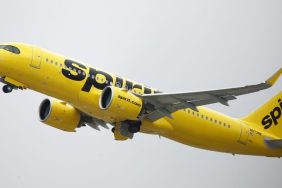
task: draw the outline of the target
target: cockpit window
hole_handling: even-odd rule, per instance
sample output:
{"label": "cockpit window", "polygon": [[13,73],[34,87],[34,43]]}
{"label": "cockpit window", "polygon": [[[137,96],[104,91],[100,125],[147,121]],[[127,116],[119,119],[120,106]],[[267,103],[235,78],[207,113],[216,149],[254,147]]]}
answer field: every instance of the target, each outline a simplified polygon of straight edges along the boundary
{"label": "cockpit window", "polygon": [[16,54],[20,54],[20,52],[19,48],[15,47],[16,46],[6,45],[0,45],[0,49],[4,49],[5,50]]}

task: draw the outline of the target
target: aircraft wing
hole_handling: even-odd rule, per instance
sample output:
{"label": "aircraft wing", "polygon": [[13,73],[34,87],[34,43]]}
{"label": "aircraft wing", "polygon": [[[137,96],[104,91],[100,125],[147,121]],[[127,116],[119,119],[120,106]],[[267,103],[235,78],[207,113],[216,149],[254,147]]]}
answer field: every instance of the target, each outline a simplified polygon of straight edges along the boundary
{"label": "aircraft wing", "polygon": [[280,76],[282,72],[282,67],[277,72],[264,82],[259,84],[254,85],[250,85],[242,87],[215,90],[194,92],[172,93],[145,94],[140,97],[144,100],[145,108],[146,113],[144,114],[142,118],[146,118],[152,121],[154,121],[162,117],[166,116],[172,118],[171,114],[176,111],[181,109],[190,108],[195,111],[198,111],[196,106],[201,106],[216,103],[220,103],[224,105],[228,106],[228,101],[236,99],[236,96],[238,96],[255,92],[266,89],[272,86],[277,80]]}

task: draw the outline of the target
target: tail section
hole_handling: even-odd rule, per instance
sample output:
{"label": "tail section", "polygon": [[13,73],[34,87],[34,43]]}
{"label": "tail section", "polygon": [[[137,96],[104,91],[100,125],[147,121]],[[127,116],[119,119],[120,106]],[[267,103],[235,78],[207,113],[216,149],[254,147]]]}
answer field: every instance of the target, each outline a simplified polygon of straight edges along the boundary
{"label": "tail section", "polygon": [[242,119],[242,120],[256,125],[261,130],[263,130],[268,133],[279,138],[282,138],[282,91],[280,91],[280,92],[263,105],[260,107],[258,109]]}

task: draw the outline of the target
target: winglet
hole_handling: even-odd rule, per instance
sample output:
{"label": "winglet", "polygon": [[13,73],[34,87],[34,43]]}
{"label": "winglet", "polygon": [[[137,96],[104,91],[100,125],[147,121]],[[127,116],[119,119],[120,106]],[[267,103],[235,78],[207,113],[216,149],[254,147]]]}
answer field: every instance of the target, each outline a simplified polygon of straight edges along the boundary
{"label": "winglet", "polygon": [[265,83],[266,83],[271,86],[275,84],[275,83],[278,79],[282,73],[282,68],[281,68],[276,72],[268,79],[267,79]]}

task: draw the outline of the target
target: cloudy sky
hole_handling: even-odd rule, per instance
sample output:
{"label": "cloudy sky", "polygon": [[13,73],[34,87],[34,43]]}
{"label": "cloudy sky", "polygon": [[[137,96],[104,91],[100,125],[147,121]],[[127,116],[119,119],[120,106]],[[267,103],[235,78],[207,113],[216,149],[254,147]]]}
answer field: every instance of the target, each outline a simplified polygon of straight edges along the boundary
{"label": "cloudy sky", "polygon": [[[28,0],[22,1],[1,1],[0,42],[14,41],[34,44],[128,78],[141,82],[163,91],[193,91],[240,86],[262,82],[282,66],[282,0],[213,0],[182,0],[133,0],[73,1],[69,0],[55,1],[51,0],[45,1]],[[80,129],[74,134],[66,133],[41,124],[38,117],[38,105],[47,96],[28,90],[26,91],[16,91],[11,94],[0,94],[1,129],[0,134],[0,187],[12,188],[23,187],[85,187],[103,187],[142,188],[146,186],[155,187],[254,187],[258,188],[271,187],[281,187],[282,159],[250,156],[239,156],[202,150],[183,145],[167,139],[138,133],[132,141],[120,142],[114,141],[112,133],[106,129],[99,132],[87,127]],[[209,106],[234,117],[244,116],[262,104],[281,90],[281,80],[271,89],[242,97],[230,103],[231,107],[216,105]]]}

